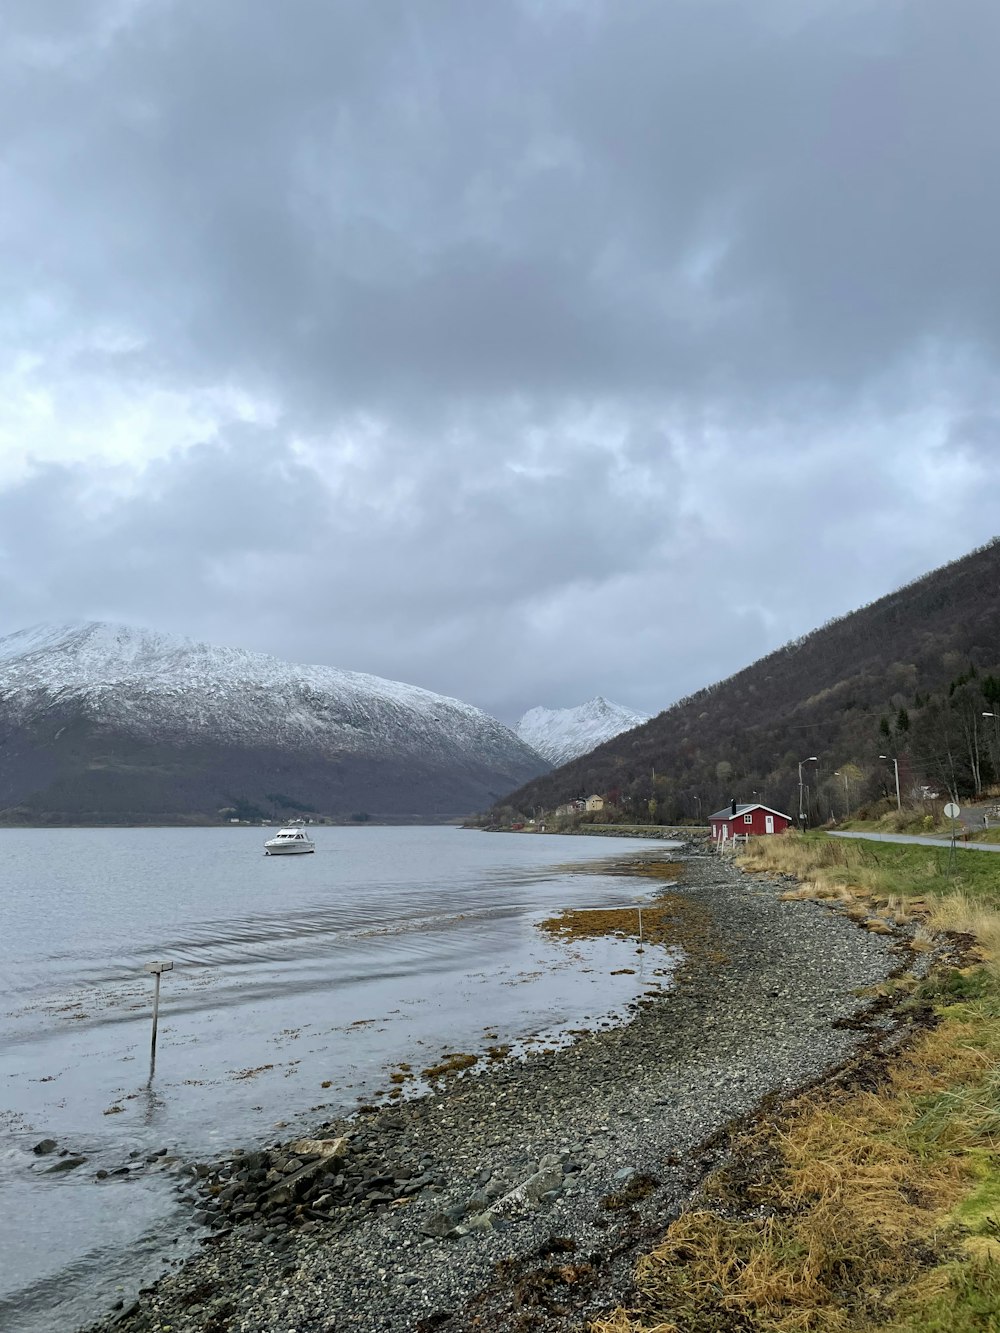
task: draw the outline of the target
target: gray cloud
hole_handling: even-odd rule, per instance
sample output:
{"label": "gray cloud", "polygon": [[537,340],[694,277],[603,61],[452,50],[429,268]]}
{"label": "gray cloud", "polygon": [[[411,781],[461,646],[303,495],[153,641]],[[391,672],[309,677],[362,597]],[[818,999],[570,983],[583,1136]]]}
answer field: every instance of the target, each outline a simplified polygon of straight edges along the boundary
{"label": "gray cloud", "polygon": [[598,691],[649,711],[990,536],[996,523],[984,482],[995,454],[1000,188],[990,170],[1000,133],[991,57],[1000,36],[1000,13],[985,1],[951,5],[659,3],[349,5],[99,0],[72,8],[13,5],[1,79],[0,344],[9,367],[0,410],[0,611],[7,626],[71,615],[118,617],[407,679],[461,695],[511,717],[532,703],[570,704]]}

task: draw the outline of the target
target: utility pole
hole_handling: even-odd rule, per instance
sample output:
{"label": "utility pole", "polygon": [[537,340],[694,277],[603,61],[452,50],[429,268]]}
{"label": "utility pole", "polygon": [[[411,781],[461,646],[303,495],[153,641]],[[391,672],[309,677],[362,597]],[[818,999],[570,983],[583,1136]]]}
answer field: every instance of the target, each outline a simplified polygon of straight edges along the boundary
{"label": "utility pole", "polygon": [[804,831],[805,823],[803,777],[803,763],[814,762],[818,762],[818,756],[811,756],[798,762],[799,813],[799,823],[800,831]]}
{"label": "utility pole", "polygon": [[845,820],[850,819],[849,795],[848,776],[846,772],[836,771],[834,775],[838,775],[843,777],[845,789]]}

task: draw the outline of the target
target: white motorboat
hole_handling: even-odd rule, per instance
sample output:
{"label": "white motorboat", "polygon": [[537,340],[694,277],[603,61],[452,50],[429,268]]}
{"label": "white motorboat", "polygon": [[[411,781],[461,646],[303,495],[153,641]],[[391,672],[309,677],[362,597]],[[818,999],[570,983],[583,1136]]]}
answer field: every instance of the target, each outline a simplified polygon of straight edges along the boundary
{"label": "white motorboat", "polygon": [[299,854],[315,852],[315,844],[303,827],[292,825],[280,829],[274,837],[268,839],[265,843],[265,855],[278,855]]}

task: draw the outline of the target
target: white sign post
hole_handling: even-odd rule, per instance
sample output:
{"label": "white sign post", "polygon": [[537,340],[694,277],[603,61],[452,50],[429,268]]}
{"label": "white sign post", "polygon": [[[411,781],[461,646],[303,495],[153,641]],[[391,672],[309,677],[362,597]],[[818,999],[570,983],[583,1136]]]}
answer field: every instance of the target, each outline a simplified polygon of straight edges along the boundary
{"label": "white sign post", "polygon": [[955,868],[955,858],[957,831],[956,821],[960,813],[960,806],[953,801],[946,804],[944,808],[944,815],[951,820],[951,841],[949,855],[949,873],[953,873]]}
{"label": "white sign post", "polygon": [[144,970],[154,975],[155,980],[154,999],[152,1022],[151,1049],[150,1079],[152,1079],[155,1069],[156,1047],[158,1024],[158,1012],[160,993],[160,983],[162,973],[173,969],[173,961],[146,963]]}

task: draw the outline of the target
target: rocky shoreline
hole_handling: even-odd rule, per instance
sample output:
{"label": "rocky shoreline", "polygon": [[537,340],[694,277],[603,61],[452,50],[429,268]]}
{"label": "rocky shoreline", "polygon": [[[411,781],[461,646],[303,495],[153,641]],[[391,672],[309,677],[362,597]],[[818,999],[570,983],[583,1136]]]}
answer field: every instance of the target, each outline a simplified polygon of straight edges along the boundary
{"label": "rocky shoreline", "polygon": [[644,999],[630,1024],[580,1035],[573,1045],[444,1081],[430,1094],[317,1128],[315,1137],[188,1168],[196,1219],[211,1230],[200,1251],[90,1333],[338,1333],[344,1331],[582,1330],[587,1317],[627,1299],[634,1255],[660,1233],[700,1180],[726,1153],[727,1127],[842,1063],[863,1045],[891,1036],[893,1022],[856,993],[909,963],[903,939],[866,932],[845,916],[815,903],[780,899],[789,881],[746,876],[730,862],[693,843],[684,851],[685,877],[678,889],[711,921],[712,947],[683,967],[674,989]]}

